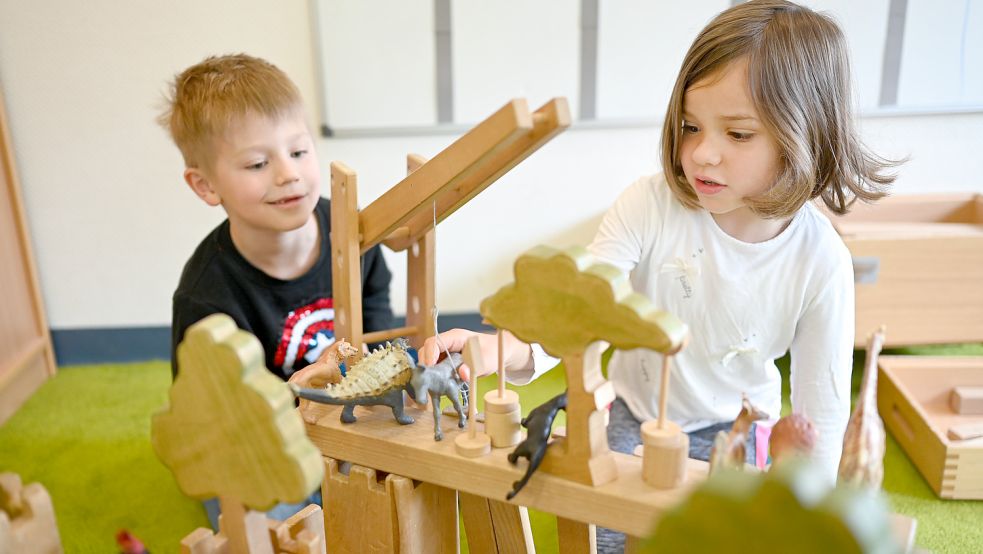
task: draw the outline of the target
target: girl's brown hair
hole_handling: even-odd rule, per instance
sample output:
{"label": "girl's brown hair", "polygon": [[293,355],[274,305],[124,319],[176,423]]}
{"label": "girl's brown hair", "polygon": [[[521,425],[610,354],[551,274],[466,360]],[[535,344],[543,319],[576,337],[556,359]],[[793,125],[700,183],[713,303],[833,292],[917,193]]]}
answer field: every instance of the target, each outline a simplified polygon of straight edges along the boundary
{"label": "girl's brown hair", "polygon": [[698,197],[685,178],[679,159],[684,94],[694,83],[717,76],[727,65],[742,57],[747,57],[749,93],[766,126],[775,137],[782,153],[781,170],[775,184],[761,195],[744,199],[750,209],[765,218],[778,218],[791,216],[808,200],[820,197],[830,210],[839,214],[846,213],[855,199],[871,202],[884,196],[895,176],[884,171],[901,163],[877,156],[860,143],[852,122],[849,61],[845,39],[837,24],[828,16],[783,0],[753,0],[735,6],[719,14],[700,33],[687,53],[672,92],[663,127],[661,158],[666,179],[675,195],[686,207],[699,208]]}
{"label": "girl's brown hair", "polygon": [[171,135],[183,156],[187,167],[200,167],[208,165],[212,148],[212,139],[226,132],[235,119],[251,113],[269,117],[276,117],[302,107],[302,98],[297,88],[283,71],[267,61],[243,54],[210,57],[184,71],[175,77],[167,101],[167,108],[157,120]]}

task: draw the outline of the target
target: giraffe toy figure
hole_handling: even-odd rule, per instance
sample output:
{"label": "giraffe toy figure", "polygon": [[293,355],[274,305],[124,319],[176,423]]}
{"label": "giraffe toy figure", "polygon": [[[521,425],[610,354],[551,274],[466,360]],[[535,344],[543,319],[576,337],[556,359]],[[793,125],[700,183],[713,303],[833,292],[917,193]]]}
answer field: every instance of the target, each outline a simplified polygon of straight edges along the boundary
{"label": "giraffe toy figure", "polygon": [[885,451],[885,433],[883,423],[877,411],[877,360],[884,342],[884,326],[868,338],[864,375],[854,410],[847,425],[843,441],[843,448],[838,471],[838,483],[880,489],[883,477],[883,459]]}

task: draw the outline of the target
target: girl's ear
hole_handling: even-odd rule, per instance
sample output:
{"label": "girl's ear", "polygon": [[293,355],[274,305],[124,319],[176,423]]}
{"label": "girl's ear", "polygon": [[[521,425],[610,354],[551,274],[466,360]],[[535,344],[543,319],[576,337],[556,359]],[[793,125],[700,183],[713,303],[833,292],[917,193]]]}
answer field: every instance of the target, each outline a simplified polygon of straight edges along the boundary
{"label": "girl's ear", "polygon": [[208,178],[200,168],[186,168],[184,172],[184,179],[193,192],[210,206],[217,206],[221,204],[221,198],[212,186]]}

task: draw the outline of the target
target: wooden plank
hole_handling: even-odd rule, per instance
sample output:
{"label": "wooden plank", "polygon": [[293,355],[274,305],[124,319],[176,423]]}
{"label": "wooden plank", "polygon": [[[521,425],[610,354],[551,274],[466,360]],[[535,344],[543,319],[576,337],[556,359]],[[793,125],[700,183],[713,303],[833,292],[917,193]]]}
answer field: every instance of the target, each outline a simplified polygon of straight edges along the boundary
{"label": "wooden plank", "polygon": [[336,459],[326,459],[325,488],[327,492],[324,509],[328,552],[346,554],[395,552],[395,527],[393,503],[386,486],[378,481],[376,471],[359,465],[352,464],[348,476],[340,473]]}
{"label": "wooden plank", "polygon": [[335,332],[335,336],[344,338],[360,351],[364,343],[363,336],[361,267],[359,244],[357,193],[357,178],[355,172],[340,162],[331,162],[331,216],[332,288]]}
{"label": "wooden plank", "polygon": [[490,506],[488,498],[462,492],[459,495],[462,518],[468,541],[468,551],[477,554],[494,554],[498,552],[494,526],[492,519]]}
{"label": "wooden plank", "polygon": [[834,215],[830,218],[838,230],[843,229],[845,233],[850,234],[850,224],[857,222],[901,222],[924,223],[983,223],[983,214],[978,213],[975,208],[980,195],[973,193],[945,193],[941,194],[911,194],[891,196],[884,198],[873,204],[856,203],[849,213],[843,216]]}
{"label": "wooden plank", "polygon": [[[338,406],[314,405],[318,423],[307,425],[307,434],[324,455],[475,495],[501,500],[525,471],[525,462],[513,465],[506,460],[510,449],[493,449],[489,455],[477,458],[464,458],[456,454],[454,442],[457,435],[466,432],[459,429],[454,418],[443,418],[444,441],[434,442],[430,424],[401,426],[392,419],[391,410],[385,407],[356,407],[357,424],[344,425],[339,420]],[[659,490],[645,484],[641,475],[641,458],[612,452],[620,476],[617,480],[595,488],[547,474],[536,474],[512,503],[583,522],[590,522],[638,536],[648,536],[654,523],[660,514],[686,496],[690,490],[706,478],[707,463],[688,459],[686,483],[678,489]],[[431,414],[413,407],[406,407],[406,413],[422,421]]]}
{"label": "wooden plank", "polygon": [[983,422],[971,423],[951,426],[947,431],[947,435],[950,440],[964,441],[980,437],[983,437]]}
{"label": "wooden plank", "polygon": [[983,415],[983,386],[958,386],[953,388],[950,397],[950,405],[955,413],[965,415]]}
{"label": "wooden plank", "polygon": [[580,522],[557,516],[557,527],[559,551],[565,554],[596,554],[597,550],[596,539],[596,526]]}
{"label": "wooden plank", "polygon": [[496,540],[500,552],[524,554],[535,554],[535,549],[529,517],[528,508],[507,503],[500,500],[488,499]]}
{"label": "wooden plank", "polygon": [[22,347],[21,352],[15,352],[12,360],[8,361],[6,365],[0,366],[0,425],[12,416],[49,377],[47,370],[47,351],[50,345],[44,337],[36,337]]}
{"label": "wooden plank", "polygon": [[[13,144],[8,124],[3,92],[0,88],[0,167],[0,178],[7,201],[6,213],[0,213],[0,218],[13,225],[12,232],[5,227],[0,236],[0,249],[6,270],[0,271],[0,290],[5,308],[2,321],[8,341],[20,335],[19,331],[29,332],[31,336],[42,338],[45,344],[44,357],[44,369],[49,377],[56,373],[56,364],[38,278],[36,261],[31,244],[27,219],[23,204],[20,182],[16,167]],[[0,363],[9,350],[0,338]],[[25,308],[13,309],[25,301],[29,304]],[[8,248],[17,252],[8,252]]]}
{"label": "wooden plank", "polygon": [[[533,129],[510,145],[491,156],[478,168],[473,171],[456,186],[436,196],[436,222],[441,222],[569,126],[571,119],[566,98],[553,98],[533,113]],[[385,244],[395,250],[402,250],[433,228],[434,217],[433,210],[422,210],[411,218],[400,235],[385,239]]]}
{"label": "wooden plank", "polygon": [[443,191],[455,186],[499,151],[507,147],[534,127],[525,99],[514,99],[473,128],[416,171],[409,175],[364,209],[359,218],[362,235],[360,243],[362,253],[380,242],[418,213],[432,208],[431,202]]}
{"label": "wooden plank", "polygon": [[404,477],[391,474],[387,476],[386,485],[393,499],[398,541],[396,550],[402,554],[455,554],[459,552],[458,503],[457,491],[428,483],[416,483]]}
{"label": "wooden plank", "polygon": [[389,340],[398,337],[412,336],[418,333],[416,326],[408,326],[378,331],[363,334],[362,338],[363,342],[369,344]]}

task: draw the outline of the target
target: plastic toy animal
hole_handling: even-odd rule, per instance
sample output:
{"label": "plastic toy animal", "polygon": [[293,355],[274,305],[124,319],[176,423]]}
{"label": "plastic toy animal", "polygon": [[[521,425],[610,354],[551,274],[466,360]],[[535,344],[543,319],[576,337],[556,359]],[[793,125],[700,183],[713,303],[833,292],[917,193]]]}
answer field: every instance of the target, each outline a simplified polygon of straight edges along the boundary
{"label": "plastic toy animal", "polygon": [[413,370],[410,384],[415,393],[414,397],[418,403],[426,404],[428,395],[433,402],[434,432],[434,441],[441,441],[444,437],[439,423],[441,415],[440,404],[440,396],[447,396],[451,401],[459,417],[459,428],[465,428],[467,419],[466,412],[461,401],[461,387],[464,382],[457,371],[463,360],[461,353],[452,353],[437,362],[434,366],[418,365]]}
{"label": "plastic toy animal", "polygon": [[354,423],[357,419],[353,413],[355,405],[385,405],[390,407],[397,422],[406,425],[414,422],[414,418],[404,413],[403,390],[413,393],[409,384],[415,365],[407,351],[408,345],[405,339],[398,339],[379,348],[348,369],[346,376],[339,383],[329,385],[323,389],[305,388],[293,383],[288,383],[294,394],[301,398],[324,404],[344,405],[340,420],[344,423]]}
{"label": "plastic toy animal", "polygon": [[844,483],[876,489],[880,487],[883,479],[883,459],[885,451],[885,433],[883,423],[877,412],[877,362],[884,340],[884,329],[883,327],[869,337],[864,374],[854,410],[850,418],[844,435],[842,455],[838,469],[838,483]]}
{"label": "plastic toy animal", "polygon": [[567,408],[567,394],[563,393],[533,409],[526,417],[521,420],[521,425],[528,430],[526,438],[509,454],[508,459],[510,463],[515,464],[519,457],[525,457],[529,462],[525,473],[521,479],[513,483],[513,489],[507,494],[506,499],[511,500],[525,486],[532,475],[539,468],[548,446],[554,420],[558,412]]}
{"label": "plastic toy animal", "polygon": [[806,457],[811,456],[818,438],[818,432],[809,418],[802,414],[790,414],[781,418],[772,428],[769,440],[769,451],[771,458],[772,467],[786,459],[797,456]]}
{"label": "plastic toy animal", "polygon": [[729,432],[719,431],[714,440],[709,462],[709,470],[710,474],[722,468],[743,469],[746,457],[746,442],[751,425],[755,421],[767,419],[768,414],[754,407],[744,395],[742,401],[742,409]]}
{"label": "plastic toy animal", "polygon": [[[337,340],[324,350],[315,362],[291,375],[288,382],[293,383],[301,387],[322,388],[329,384],[338,384],[343,378],[340,366],[343,361],[350,360],[358,354],[358,350],[345,340]],[[304,420],[309,423],[315,423],[317,418],[311,411],[309,405],[311,401],[306,399],[301,399],[299,409]]]}

